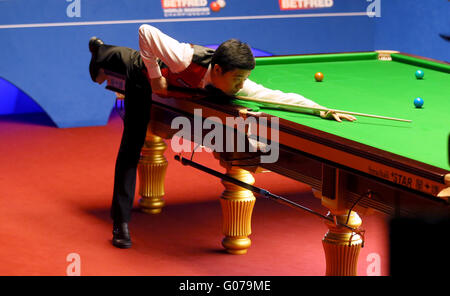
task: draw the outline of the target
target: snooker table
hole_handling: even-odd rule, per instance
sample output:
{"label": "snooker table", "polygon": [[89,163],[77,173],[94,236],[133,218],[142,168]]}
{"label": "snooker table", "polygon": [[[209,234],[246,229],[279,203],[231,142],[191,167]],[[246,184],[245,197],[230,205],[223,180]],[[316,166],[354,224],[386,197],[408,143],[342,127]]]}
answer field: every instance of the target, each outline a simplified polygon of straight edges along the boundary
{"label": "snooker table", "polygon": [[[268,128],[267,134],[258,136],[278,145],[278,160],[269,164],[258,161],[264,152],[243,151],[239,152],[214,152],[215,156],[226,169],[226,174],[251,185],[254,181],[253,173],[268,170],[308,184],[315,195],[329,211],[328,215],[334,219],[335,223],[326,221],[329,230],[323,239],[327,275],[356,275],[358,255],[363,242],[363,233],[342,228],[335,222],[344,223],[358,230],[362,222],[358,213],[382,212],[395,217],[449,217],[450,171],[448,140],[450,129],[450,64],[392,51],[283,56],[256,58],[256,67],[249,78],[269,88],[298,93],[328,108],[409,119],[410,123],[358,116],[355,122],[327,120],[314,115],[278,110],[259,103],[238,100],[219,100],[213,96],[199,97],[188,93],[166,98],[153,95],[152,115],[139,167],[141,206],[145,212],[159,213],[164,204],[164,174],[168,163],[163,154],[168,145],[162,140],[172,138],[180,130],[171,128],[172,121],[178,117],[187,118],[194,126],[196,119],[203,123],[209,120],[222,124],[224,132],[247,134],[235,125],[226,123],[226,118],[255,118],[259,129],[264,127]],[[230,254],[245,254],[250,245],[251,217],[255,198],[251,192],[222,180],[225,189],[220,199],[222,205],[224,238],[222,244]],[[200,137],[191,130],[189,140],[203,145],[202,138],[211,130],[203,129]],[[425,101],[423,108],[415,108],[413,102],[416,97],[422,97]],[[324,75],[323,82],[316,82],[313,75],[321,71]],[[415,72],[419,68],[425,72],[424,79],[416,79]],[[193,109],[201,109],[201,115]]]}

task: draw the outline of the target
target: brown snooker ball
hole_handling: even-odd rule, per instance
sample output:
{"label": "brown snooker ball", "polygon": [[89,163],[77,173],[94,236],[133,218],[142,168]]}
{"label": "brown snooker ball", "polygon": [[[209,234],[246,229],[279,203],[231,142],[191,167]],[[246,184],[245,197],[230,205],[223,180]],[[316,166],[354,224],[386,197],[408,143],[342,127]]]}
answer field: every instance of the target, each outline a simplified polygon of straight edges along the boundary
{"label": "brown snooker ball", "polygon": [[314,79],[318,82],[321,82],[323,80],[324,76],[321,72],[317,72],[314,77],[316,78]]}

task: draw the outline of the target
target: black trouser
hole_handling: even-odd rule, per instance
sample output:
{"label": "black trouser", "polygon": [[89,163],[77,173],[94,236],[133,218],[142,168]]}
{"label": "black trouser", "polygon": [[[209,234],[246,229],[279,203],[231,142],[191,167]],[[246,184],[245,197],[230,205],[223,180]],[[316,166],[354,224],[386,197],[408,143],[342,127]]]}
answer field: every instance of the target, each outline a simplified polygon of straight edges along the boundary
{"label": "black trouser", "polygon": [[142,87],[134,85],[131,87],[127,87],[124,102],[125,111],[123,132],[120,146],[116,161],[114,183],[114,187],[111,211],[111,217],[115,223],[129,222],[131,217],[131,212],[133,204],[136,185],[137,167],[139,162],[141,150],[145,141],[146,133],[150,118],[151,102],[151,88],[147,85]]}

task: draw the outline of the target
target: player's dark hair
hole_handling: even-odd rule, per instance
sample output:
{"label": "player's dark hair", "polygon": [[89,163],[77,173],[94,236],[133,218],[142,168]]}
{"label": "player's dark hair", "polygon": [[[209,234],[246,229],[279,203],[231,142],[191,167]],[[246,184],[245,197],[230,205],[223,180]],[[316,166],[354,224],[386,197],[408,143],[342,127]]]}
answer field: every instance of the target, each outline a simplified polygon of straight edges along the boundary
{"label": "player's dark hair", "polygon": [[90,52],[94,54],[97,53],[99,47],[104,44],[102,40],[94,36],[95,37],[91,37],[89,41],[89,48]]}
{"label": "player's dark hair", "polygon": [[216,63],[221,67],[224,73],[236,69],[249,70],[253,70],[255,67],[255,60],[250,47],[246,44],[236,39],[231,39],[222,43],[216,50],[212,58],[211,62],[212,68]]}

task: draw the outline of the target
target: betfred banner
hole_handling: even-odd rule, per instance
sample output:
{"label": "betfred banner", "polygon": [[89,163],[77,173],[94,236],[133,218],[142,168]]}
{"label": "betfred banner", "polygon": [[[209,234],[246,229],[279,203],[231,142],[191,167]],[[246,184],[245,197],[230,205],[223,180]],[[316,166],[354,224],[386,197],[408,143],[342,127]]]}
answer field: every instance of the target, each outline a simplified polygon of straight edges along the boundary
{"label": "betfred banner", "polygon": [[328,8],[333,7],[335,1],[331,0],[279,0],[280,11],[281,10],[294,10],[313,9]]}
{"label": "betfred banner", "polygon": [[211,14],[211,12],[218,12],[227,5],[225,0],[210,1],[206,0],[161,0],[163,12],[165,17],[193,16],[206,16]]}

